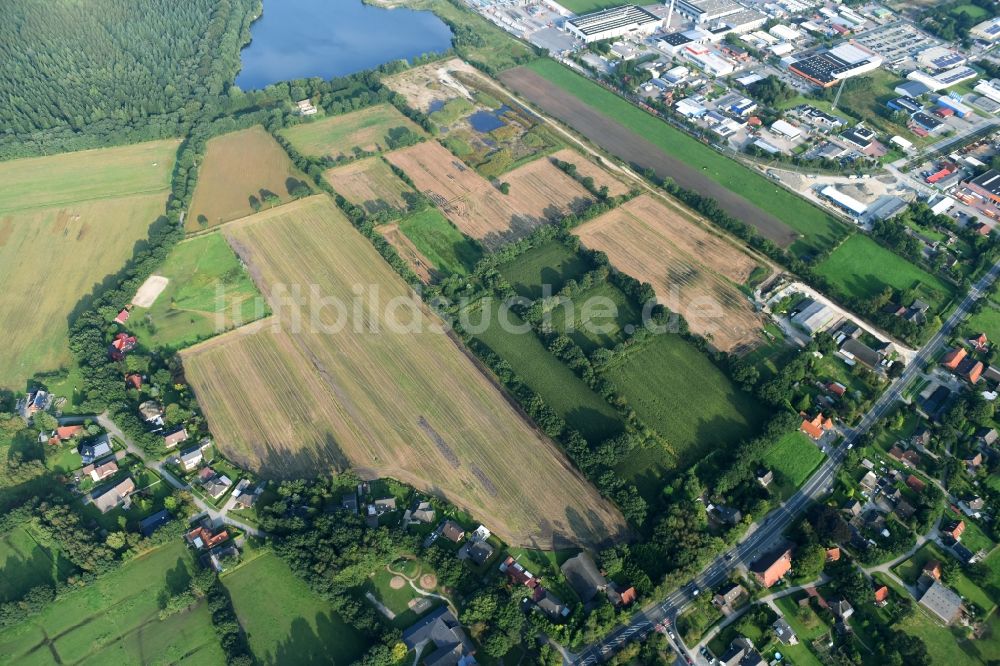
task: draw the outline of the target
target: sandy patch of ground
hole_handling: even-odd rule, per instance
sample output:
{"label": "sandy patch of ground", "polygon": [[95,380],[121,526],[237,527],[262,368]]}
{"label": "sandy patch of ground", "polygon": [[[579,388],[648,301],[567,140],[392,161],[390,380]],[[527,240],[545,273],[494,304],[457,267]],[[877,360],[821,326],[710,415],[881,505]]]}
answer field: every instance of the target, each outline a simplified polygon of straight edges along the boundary
{"label": "sandy patch of ground", "polygon": [[169,282],[168,278],[157,275],[150,275],[140,287],[132,300],[132,305],[139,307],[148,308],[152,306],[158,297],[166,287]]}
{"label": "sandy patch of ground", "polygon": [[437,585],[437,577],[433,574],[425,574],[420,577],[419,582],[420,587],[426,590],[433,590]]}

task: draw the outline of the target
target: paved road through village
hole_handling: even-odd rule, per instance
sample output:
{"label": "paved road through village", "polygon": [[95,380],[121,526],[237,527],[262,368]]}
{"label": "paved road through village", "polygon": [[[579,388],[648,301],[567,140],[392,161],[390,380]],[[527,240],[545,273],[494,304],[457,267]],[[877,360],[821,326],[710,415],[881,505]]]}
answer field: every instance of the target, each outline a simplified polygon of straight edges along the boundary
{"label": "paved road through village", "polygon": [[[633,617],[628,624],[614,631],[599,642],[568,658],[569,663],[587,666],[608,658],[629,641],[642,639],[667,618],[672,622],[693,600],[692,590],[708,590],[722,582],[737,566],[749,564],[780,541],[785,530],[796,516],[814,500],[830,490],[832,481],[848,450],[877,422],[886,414],[902,393],[937,355],[952,332],[969,311],[973,303],[983,295],[1000,273],[1000,261],[974,285],[941,328],[916,354],[904,370],[866,414],[856,428],[845,429],[843,441],[795,495],[752,527],[744,540],[718,557],[687,585],[674,591],[658,602],[645,607]],[[679,636],[671,642],[680,657],[677,662],[704,663],[703,659],[688,652]]]}

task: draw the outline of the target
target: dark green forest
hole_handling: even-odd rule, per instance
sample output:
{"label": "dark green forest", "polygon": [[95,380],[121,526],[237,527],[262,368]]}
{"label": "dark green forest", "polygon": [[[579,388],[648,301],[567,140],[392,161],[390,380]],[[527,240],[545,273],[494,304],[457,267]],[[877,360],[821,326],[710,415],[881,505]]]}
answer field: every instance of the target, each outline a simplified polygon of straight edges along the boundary
{"label": "dark green forest", "polygon": [[83,148],[182,134],[179,130],[215,98],[226,92],[239,67],[240,46],[249,39],[250,18],[259,14],[262,0],[136,0],[125,3],[114,0],[80,0],[73,2],[45,2],[38,0],[4,0],[0,9],[0,159]]}

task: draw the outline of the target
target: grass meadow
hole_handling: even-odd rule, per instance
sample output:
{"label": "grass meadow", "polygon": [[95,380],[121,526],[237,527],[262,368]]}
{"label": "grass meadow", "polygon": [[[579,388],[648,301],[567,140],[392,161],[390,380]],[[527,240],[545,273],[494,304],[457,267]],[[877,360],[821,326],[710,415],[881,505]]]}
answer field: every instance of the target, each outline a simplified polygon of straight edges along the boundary
{"label": "grass meadow", "polygon": [[435,208],[429,208],[404,218],[399,224],[400,231],[410,239],[420,252],[432,262],[436,270],[447,275],[453,274],[464,275],[470,273],[483,255],[482,247],[465,236]]}
{"label": "grass meadow", "polygon": [[921,297],[935,308],[941,307],[955,293],[953,287],[878,244],[866,235],[857,233],[846,240],[816,267],[817,272],[845,293],[856,298],[869,299],[878,295],[888,286],[898,290],[905,290],[917,287]]}
{"label": "grass meadow", "polygon": [[185,545],[179,541],[158,548],[131,561],[81,588],[69,592],[41,613],[16,626],[0,631],[0,653],[18,664],[68,663],[91,664],[126,663],[175,664],[219,664],[225,661],[205,605],[201,604],[161,621],[158,617],[161,593],[171,590],[178,591],[187,587],[194,564]]}
{"label": "grass meadow", "polygon": [[58,550],[50,547],[43,546],[35,540],[26,526],[18,526],[0,537],[0,603],[22,598],[30,589],[39,585],[55,585],[56,581],[65,580],[75,569],[71,563],[60,556]]}
{"label": "grass meadow", "polygon": [[350,664],[360,657],[369,646],[365,637],[341,619],[324,600],[309,589],[305,582],[298,578],[281,558],[272,553],[266,553],[222,576],[222,581],[230,594],[234,608],[258,662],[264,664],[308,664],[317,663],[343,665]]}
{"label": "grass meadow", "polygon": [[715,151],[691,137],[551,59],[542,58],[526,66],[556,86],[583,100],[600,112],[629,128],[665,152],[701,170],[712,179],[779,219],[792,229],[805,236],[793,245],[793,249],[806,250],[830,247],[843,235],[843,225],[820,209],[792,193],[776,187],[764,177]]}
{"label": "grass meadow", "polygon": [[570,303],[559,304],[549,312],[553,329],[567,334],[586,354],[602,347],[611,348],[625,340],[625,329],[630,326],[637,326],[642,324],[642,313],[619,288],[609,283],[603,283],[577,294]]}
{"label": "grass meadow", "polygon": [[990,340],[1000,340],[1000,307],[994,302],[990,301],[983,307],[982,311],[970,318],[965,325],[973,335],[977,333],[985,332]]}
{"label": "grass meadow", "polygon": [[624,358],[614,361],[602,371],[635,411],[641,421],[660,435],[668,450],[653,448],[635,452],[619,470],[634,479],[641,490],[662,485],[662,477],[673,464],[689,465],[710,454],[716,449],[734,446],[742,439],[754,435],[766,417],[765,409],[750,396],[738,390],[720,370],[694,346],[673,334],[654,335],[629,351]]}
{"label": "grass meadow", "polygon": [[255,197],[265,208],[264,198],[270,193],[282,203],[292,200],[289,188],[297,182],[307,183],[310,179],[296,169],[284,150],[262,126],[253,127],[213,138],[207,142],[204,157],[199,167],[197,182],[185,220],[185,231],[196,232],[254,213],[250,197]]}
{"label": "grass meadow", "polygon": [[557,240],[549,240],[523,253],[510,262],[499,267],[499,272],[511,285],[519,296],[534,300],[544,296],[543,285],[548,285],[552,288],[548,295],[556,294],[569,280],[578,278],[587,272],[589,268],[587,261]]}
{"label": "grass meadow", "polygon": [[333,157],[353,155],[355,149],[371,152],[386,150],[390,130],[404,128],[423,136],[425,132],[390,104],[379,104],[365,109],[300,124],[280,130],[280,134],[286,138],[299,153],[313,157]]}
{"label": "grass meadow", "polygon": [[169,279],[169,283],[150,308],[134,307],[129,324],[148,346],[180,349],[239,325],[246,324],[268,313],[266,306],[257,289],[224,237],[216,232],[191,238],[176,245],[161,266],[157,270],[157,274]]}
{"label": "grass meadow", "polygon": [[783,492],[789,494],[799,487],[823,461],[824,455],[816,445],[805,435],[799,431],[795,431],[786,435],[772,445],[764,456],[762,461],[765,466],[775,472],[776,478],[775,482]]}
{"label": "grass meadow", "polygon": [[[512,312],[506,311],[507,320],[514,326],[521,327],[524,333],[516,333],[506,330],[498,322],[500,316],[500,304],[494,299],[490,299],[488,312],[490,325],[473,336],[506,361],[517,375],[549,405],[571,427],[577,430],[592,444],[622,433],[624,427],[617,412],[564,364],[549,352],[530,328]],[[477,316],[470,315],[471,323],[476,324],[479,320]]]}
{"label": "grass meadow", "polygon": [[72,361],[67,342],[69,316],[94,287],[121,268],[132,255],[136,244],[146,238],[150,228],[163,214],[178,142],[171,140],[0,163],[0,282],[4,287],[0,302],[0,321],[11,322],[0,356],[0,386],[23,391],[27,379],[37,372],[69,368]]}

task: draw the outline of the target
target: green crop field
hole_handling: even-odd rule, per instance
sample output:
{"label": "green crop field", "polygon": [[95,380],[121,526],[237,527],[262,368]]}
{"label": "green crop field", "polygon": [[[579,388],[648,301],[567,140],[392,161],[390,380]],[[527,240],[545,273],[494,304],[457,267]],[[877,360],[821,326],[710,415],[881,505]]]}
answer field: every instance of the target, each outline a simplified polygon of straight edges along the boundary
{"label": "green crop field", "polygon": [[0,386],[24,390],[26,381],[37,372],[71,368],[72,360],[67,341],[69,318],[99,282],[120,269],[133,254],[136,243],[146,238],[150,228],[164,213],[178,142],[170,140],[0,163],[0,283],[4,288],[0,303],[0,321],[17,323],[6,328],[6,341],[0,352]]}
{"label": "green crop field", "polygon": [[953,287],[881,246],[864,234],[858,233],[852,236],[831,253],[829,257],[817,266],[817,272],[845,293],[856,298],[867,299],[873,298],[880,294],[886,286],[901,290],[917,287],[921,297],[935,308],[941,307],[954,293]]}
{"label": "green crop field", "polygon": [[282,559],[272,553],[266,553],[222,577],[236,612],[259,664],[351,664],[368,648],[365,638],[333,612],[328,603],[310,590],[304,581],[297,577]]}
{"label": "green crop field", "polygon": [[778,441],[767,451],[762,461],[765,466],[781,476],[775,480],[785,492],[798,488],[823,461],[824,455],[816,445],[803,433],[797,431],[786,435]]}
{"label": "green crop field", "polygon": [[0,537],[0,560],[3,564],[0,573],[0,603],[20,599],[32,588],[39,585],[55,586],[57,580],[65,580],[74,570],[73,564],[60,557],[58,551],[41,545],[35,540],[25,526],[19,526]]}
{"label": "green crop field", "polygon": [[578,293],[570,302],[559,305],[551,310],[550,315],[553,329],[567,334],[584,352],[589,353],[600,347],[611,348],[625,340],[624,327],[641,325],[642,314],[620,289],[608,282]]}
{"label": "green crop field", "polygon": [[219,233],[210,233],[186,240],[175,246],[155,273],[169,279],[169,283],[150,308],[135,307],[128,323],[149,347],[183,348],[236,326],[246,324],[267,314],[269,310],[246,271],[231,248]]}
{"label": "green crop field", "polygon": [[[563,419],[593,444],[623,432],[623,426],[617,413],[603,398],[592,390],[565,365],[549,352],[530,328],[512,312],[506,311],[505,316],[512,326],[522,327],[523,332],[517,333],[507,330],[499,323],[500,305],[495,299],[490,299],[488,313],[489,325],[481,332],[474,333],[474,337],[508,362],[516,374],[531,388]],[[474,314],[469,317],[473,327],[481,322],[480,317]]]}
{"label": "green crop field", "polygon": [[386,150],[390,132],[400,128],[405,128],[424,137],[426,132],[389,104],[380,104],[353,112],[305,123],[282,129],[279,133],[289,141],[296,150],[304,155],[315,157],[328,156],[351,155],[355,148],[371,152]]}
{"label": "green crop field", "polygon": [[399,223],[399,228],[413,243],[427,259],[431,261],[436,269],[446,274],[455,274],[464,275],[470,273],[483,255],[483,250],[479,245],[465,236],[436,209],[430,208],[408,216]]}
{"label": "green crop field", "polygon": [[90,664],[131,663],[223,664],[225,659],[214,632],[206,606],[202,604],[161,621],[158,617],[161,592],[185,588],[194,565],[184,544],[178,541],[154,550],[80,588],[67,593],[37,616],[0,632],[0,653],[15,663],[82,663]]}
{"label": "green crop field", "polygon": [[813,250],[832,246],[845,232],[843,225],[822,210],[794,194],[777,187],[763,176],[722,155],[679,130],[654,117],[620,97],[547,57],[533,62],[526,66],[553,84],[581,99],[603,114],[624,125],[668,154],[700,170],[722,186],[736,193],[777,218],[804,237],[792,245],[793,250]]}
{"label": "green crop field", "polygon": [[544,296],[543,285],[548,285],[552,288],[547,295],[554,295],[571,279],[578,278],[588,271],[587,262],[580,256],[572,251],[559,241],[551,240],[525,252],[510,262],[499,267],[499,271],[520,296],[534,300]]}
{"label": "green crop field", "polygon": [[641,421],[658,432],[668,447],[670,455],[666,456],[662,450],[648,449],[633,454],[622,471],[634,478],[639,486],[648,488],[671,467],[671,458],[676,458],[681,465],[688,465],[720,448],[727,448],[758,431],[766,417],[766,410],[750,396],[738,390],[720,370],[694,346],[673,334],[655,335],[602,371],[635,411]]}

